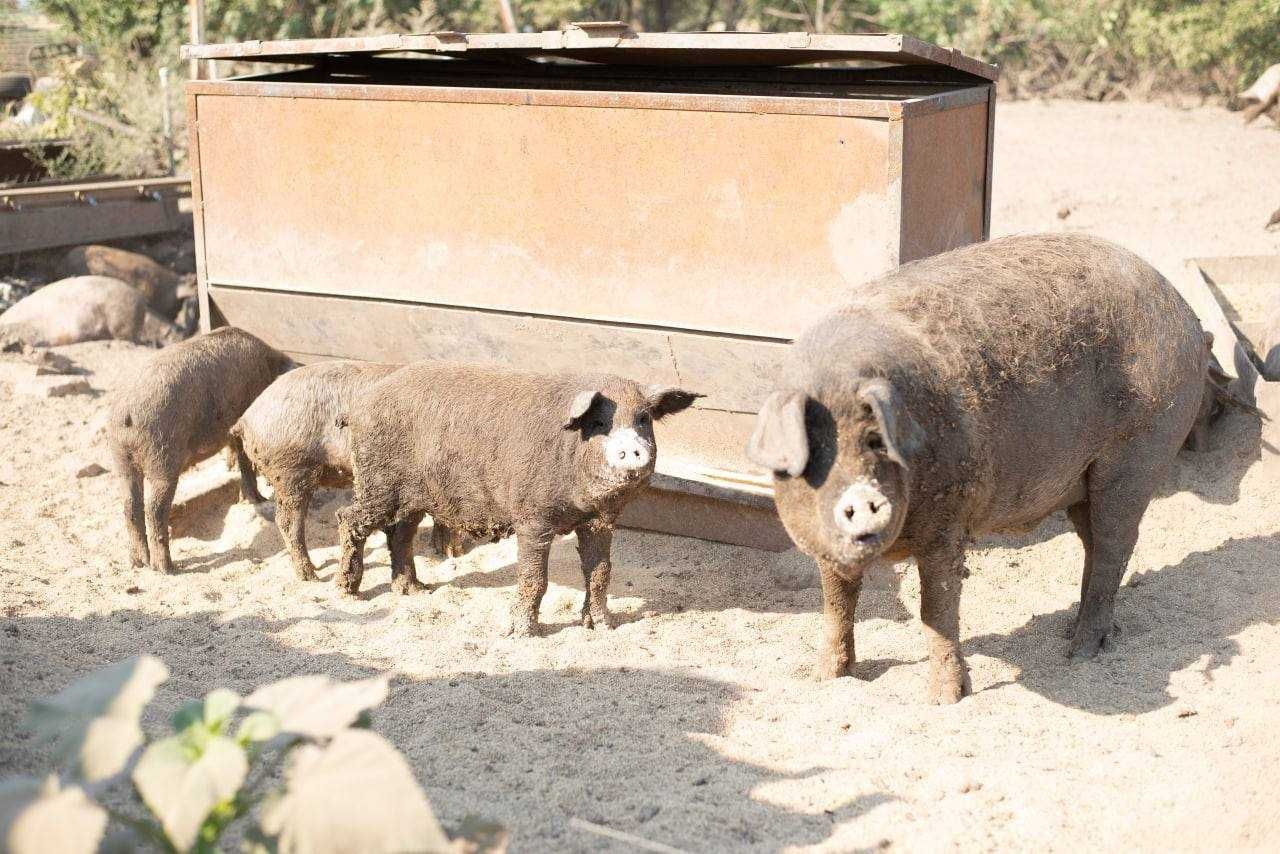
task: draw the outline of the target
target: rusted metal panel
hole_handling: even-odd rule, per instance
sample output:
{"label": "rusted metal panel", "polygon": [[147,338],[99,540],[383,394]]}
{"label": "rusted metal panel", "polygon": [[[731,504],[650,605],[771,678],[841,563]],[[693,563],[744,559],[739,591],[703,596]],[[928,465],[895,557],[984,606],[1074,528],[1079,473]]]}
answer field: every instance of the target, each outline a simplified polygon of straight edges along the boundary
{"label": "rusted metal panel", "polygon": [[[197,99],[200,135],[218,143],[199,149],[206,277],[211,283],[419,302],[789,339],[856,281],[894,265],[882,234],[896,234],[897,209],[888,203],[885,168],[888,140],[887,122],[842,117],[604,109],[595,106],[535,107],[424,101],[370,101],[312,96],[289,99],[199,95]],[[352,132],[362,140],[358,152],[350,144]]]}
{"label": "rusted metal panel", "polygon": [[780,66],[821,62],[858,61],[929,65],[952,69],[986,80],[996,80],[998,68],[961,54],[900,34],[741,33],[638,33],[616,27],[576,24],[561,30],[532,33],[464,33],[398,34],[366,37],[280,41],[251,41],[233,44],[187,45],[181,50],[185,58],[302,62],[314,57],[402,52],[406,51],[474,56],[558,56],[577,60],[626,64],[707,65],[755,65]]}
{"label": "rusted metal panel", "polygon": [[[226,320],[286,350],[315,356],[356,358],[384,362],[402,362],[425,359],[492,363],[554,371],[603,370],[646,382],[678,384],[706,394],[699,407],[743,412],[752,411],[760,406],[787,348],[781,343],[704,334],[697,334],[411,304],[304,295],[221,287],[214,283],[209,296]],[[590,354],[590,365],[584,365],[584,354]]]}
{"label": "rusted metal panel", "polygon": [[626,506],[618,522],[624,527],[715,541],[775,552],[784,551],[794,546],[768,498],[758,502],[734,489],[706,489],[706,482],[655,474],[646,488]]}
{"label": "rusted metal panel", "polygon": [[916,118],[903,124],[901,261],[905,262],[936,254],[983,239],[987,224],[988,104],[980,103]]}
{"label": "rusted metal panel", "polygon": [[[204,323],[240,325],[304,360],[346,356],[396,362],[425,358],[531,366],[544,370],[608,369],[647,382],[672,382],[708,394],[691,412],[658,424],[659,477],[625,524],[771,549],[789,545],[771,509],[767,473],[753,471],[742,455],[762,394],[777,383],[787,342],[831,307],[852,298],[857,283],[913,258],[983,238],[989,227],[993,69],[948,51],[899,37],[834,37],[800,34],[732,34],[710,42],[698,34],[632,34],[609,23],[547,33],[482,36],[442,33],[348,41],[209,47],[202,57],[285,58],[314,66],[255,78],[189,83],[193,160],[197,165],[197,238]],[[913,66],[846,69],[780,67],[860,52]],[[510,62],[520,56],[591,58],[598,65]],[[385,57],[417,50],[465,59]]]}

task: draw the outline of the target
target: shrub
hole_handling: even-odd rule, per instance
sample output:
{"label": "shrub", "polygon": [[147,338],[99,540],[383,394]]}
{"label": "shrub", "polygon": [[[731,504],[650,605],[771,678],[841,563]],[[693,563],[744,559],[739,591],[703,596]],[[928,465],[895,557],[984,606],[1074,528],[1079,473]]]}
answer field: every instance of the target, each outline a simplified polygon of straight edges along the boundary
{"label": "shrub", "polygon": [[[146,846],[169,852],[212,852],[228,828],[257,812],[257,820],[243,830],[249,850],[295,852],[388,851],[463,852],[502,851],[506,838],[499,828],[468,818],[462,838],[451,842],[439,825],[407,762],[389,742],[365,728],[368,710],[384,701],[388,688],[385,678],[338,684],[322,676],[295,677],[263,687],[244,698],[225,688],[184,704],[171,718],[169,734],[149,741],[139,725],[144,709],[168,674],[167,666],[151,656],[140,656],[88,675],[54,696],[34,703],[27,720],[40,739],[50,744],[61,770],[41,779],[21,777],[0,781],[0,850],[20,854],[54,850],[74,854],[101,849],[132,850]],[[126,777],[132,784],[130,809],[124,811],[108,805]],[[272,789],[267,782],[283,766],[285,786]]]}

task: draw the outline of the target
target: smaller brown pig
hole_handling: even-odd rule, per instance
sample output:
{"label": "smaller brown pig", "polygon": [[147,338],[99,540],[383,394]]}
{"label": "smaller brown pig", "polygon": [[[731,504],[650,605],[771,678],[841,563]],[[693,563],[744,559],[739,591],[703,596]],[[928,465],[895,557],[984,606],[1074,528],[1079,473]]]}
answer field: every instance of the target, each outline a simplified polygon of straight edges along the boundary
{"label": "smaller brown pig", "polygon": [[[162,574],[173,571],[169,548],[169,512],[181,472],[230,444],[239,464],[242,497],[258,503],[264,500],[257,490],[253,468],[229,430],[257,396],[279,375],[293,367],[290,359],[247,332],[231,327],[224,327],[161,350],[131,384],[119,390],[111,404],[107,435],[123,490],[133,566],[149,564]],[[144,505],[144,481],[149,487]]]}
{"label": "smaller brown pig", "polygon": [[[308,554],[305,539],[306,518],[313,493],[318,488],[346,488],[352,486],[351,457],[347,431],[337,423],[360,391],[394,372],[401,366],[344,360],[302,366],[277,378],[253,403],[230,431],[257,470],[266,478],[274,493],[276,522],[300,580],[317,580],[316,569]],[[411,546],[416,529],[399,529],[394,525],[384,528],[393,561],[408,559],[409,567],[394,566],[397,590],[414,578]],[[463,553],[465,545],[438,523],[433,529],[433,543],[438,551],[454,556]]]}
{"label": "smaller brown pig", "polygon": [[338,513],[342,554],[337,583],[349,595],[358,592],[363,572],[362,546],[371,531],[394,524],[416,527],[425,514],[468,535],[487,538],[514,532],[517,538],[517,598],[511,614],[511,633],[524,637],[537,632],[539,604],[546,590],[549,549],[555,536],[576,532],[586,593],[581,616],[583,626],[608,628],[607,594],[613,526],[624,505],[645,485],[654,469],[657,451],[652,423],[689,407],[699,395],[676,388],[642,385],[613,375],[555,375],[423,361],[405,367],[371,386],[353,405],[349,418],[354,475],[354,501]]}

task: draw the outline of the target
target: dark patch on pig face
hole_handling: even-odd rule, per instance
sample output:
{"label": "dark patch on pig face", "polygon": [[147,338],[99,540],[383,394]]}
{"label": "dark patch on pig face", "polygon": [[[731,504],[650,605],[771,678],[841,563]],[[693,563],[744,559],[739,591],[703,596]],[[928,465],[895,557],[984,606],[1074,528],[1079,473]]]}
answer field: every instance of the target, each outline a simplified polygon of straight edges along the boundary
{"label": "dark patch on pig face", "polygon": [[699,395],[672,388],[654,387],[643,390],[636,386],[609,389],[585,389],[577,394],[570,405],[565,428],[577,432],[579,443],[576,452],[579,470],[588,472],[592,478],[609,486],[624,486],[646,480],[654,470],[657,451],[653,428],[654,421],[687,408]]}
{"label": "dark patch on pig face", "polygon": [[908,456],[902,434],[905,413],[890,410],[899,406],[891,395],[883,395],[883,385],[876,385],[841,404],[830,405],[808,396],[803,399],[803,437],[782,437],[793,457],[797,446],[806,448],[802,472],[794,476],[785,471],[776,471],[774,488],[779,511],[790,534],[804,551],[848,570],[851,577],[858,575],[867,564],[892,549],[903,527],[908,508]]}

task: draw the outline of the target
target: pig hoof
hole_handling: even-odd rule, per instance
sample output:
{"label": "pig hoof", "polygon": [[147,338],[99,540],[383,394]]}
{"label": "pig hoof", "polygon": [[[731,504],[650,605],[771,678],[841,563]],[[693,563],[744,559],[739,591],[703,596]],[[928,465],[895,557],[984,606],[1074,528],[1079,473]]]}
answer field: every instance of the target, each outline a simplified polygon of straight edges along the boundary
{"label": "pig hoof", "polygon": [[299,568],[296,573],[299,580],[307,582],[314,582],[320,580],[318,575],[314,567]]}
{"label": "pig hoof", "polygon": [[1077,630],[1068,649],[1068,656],[1073,663],[1085,661],[1092,659],[1101,651],[1111,646],[1113,636],[1118,633],[1118,627],[1113,626],[1112,632],[1084,632]]}
{"label": "pig hoof", "polygon": [[853,675],[853,662],[832,656],[822,658],[814,671],[814,678],[818,681],[824,681]]}
{"label": "pig hoof", "polygon": [[947,682],[943,684],[932,686],[929,691],[929,702],[933,705],[950,705],[959,702],[968,692],[962,683]]}
{"label": "pig hoof", "polygon": [[537,637],[539,634],[539,625],[535,622],[531,623],[525,621],[519,620],[512,623],[505,633],[506,636],[516,638],[526,638]]}
{"label": "pig hoof", "polygon": [[583,613],[581,624],[585,629],[592,629],[604,631],[609,631],[613,629],[612,621],[608,615],[594,615]]}
{"label": "pig hoof", "polygon": [[401,576],[394,579],[391,586],[393,591],[401,595],[411,595],[417,593],[430,591],[430,587],[416,578],[405,576]]}

